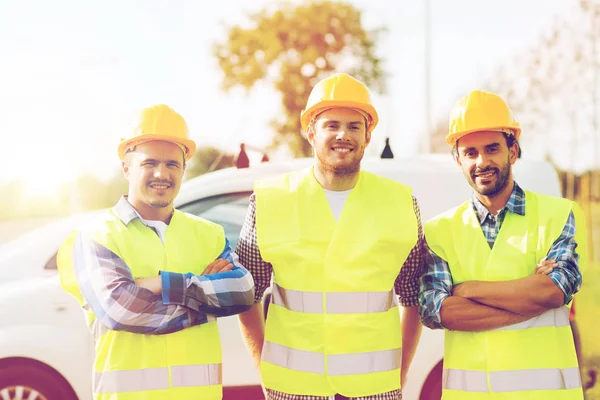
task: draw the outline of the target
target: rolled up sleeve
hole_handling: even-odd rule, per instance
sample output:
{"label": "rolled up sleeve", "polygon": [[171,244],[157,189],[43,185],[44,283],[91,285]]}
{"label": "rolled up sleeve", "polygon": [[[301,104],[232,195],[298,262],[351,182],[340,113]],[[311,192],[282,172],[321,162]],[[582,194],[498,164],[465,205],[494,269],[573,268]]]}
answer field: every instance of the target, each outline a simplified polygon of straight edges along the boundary
{"label": "rolled up sleeve", "polygon": [[453,282],[449,267],[447,262],[438,256],[430,249],[426,245],[425,264],[425,271],[420,279],[420,286],[418,310],[423,324],[432,329],[445,329],[441,322],[441,309],[442,303],[446,298],[452,294]]}

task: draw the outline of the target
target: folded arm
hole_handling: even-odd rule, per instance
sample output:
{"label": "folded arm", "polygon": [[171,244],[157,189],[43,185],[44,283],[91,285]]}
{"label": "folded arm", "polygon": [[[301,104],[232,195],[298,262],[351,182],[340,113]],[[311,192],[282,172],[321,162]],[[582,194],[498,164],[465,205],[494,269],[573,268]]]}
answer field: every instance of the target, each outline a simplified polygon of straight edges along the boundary
{"label": "folded arm", "polygon": [[575,232],[575,223],[572,211],[560,236],[553,244],[546,257],[547,260],[555,261],[557,265],[548,275],[536,274],[516,280],[492,282],[470,281],[457,286],[454,290],[454,295],[475,301],[479,303],[498,308],[525,316],[532,317],[551,309],[559,307],[570,302],[573,296],[581,287],[581,275],[578,265],[578,255],[576,251],[577,244],[574,238]]}
{"label": "folded arm", "polygon": [[453,281],[447,262],[435,254],[431,249],[427,248],[426,257],[426,270],[420,280],[419,307],[419,314],[424,325],[432,329],[446,329],[462,331],[482,331],[495,329],[521,322],[529,318],[514,313],[485,305],[453,295]]}
{"label": "folded arm", "polygon": [[143,334],[163,334],[178,331],[191,326],[207,322],[207,316],[203,313],[195,312],[183,306],[163,304],[160,297],[154,294],[149,290],[136,285],[130,269],[122,259],[108,248],[100,244],[84,233],[78,233],[73,246],[73,269],[83,298],[95,314],[98,321],[108,329]]}
{"label": "folded arm", "polygon": [[160,281],[161,285],[160,290],[164,304],[174,304],[183,305],[195,311],[201,311],[207,314],[219,317],[234,315],[249,310],[253,304],[254,296],[254,282],[249,272],[239,263],[237,255],[232,252],[230,244],[226,239],[224,249],[217,259],[226,260],[233,268],[220,272],[195,275],[191,273],[184,274],[161,271]]}

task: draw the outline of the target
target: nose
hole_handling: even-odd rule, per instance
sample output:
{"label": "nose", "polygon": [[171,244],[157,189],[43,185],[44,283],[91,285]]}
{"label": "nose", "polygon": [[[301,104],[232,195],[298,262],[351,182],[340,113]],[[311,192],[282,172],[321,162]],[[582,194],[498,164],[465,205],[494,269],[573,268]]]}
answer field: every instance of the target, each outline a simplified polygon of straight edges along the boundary
{"label": "nose", "polygon": [[168,176],[168,171],[166,165],[163,163],[159,163],[154,169],[153,177],[156,179],[166,179]]}
{"label": "nose", "polygon": [[489,157],[484,153],[486,152],[480,152],[476,160],[476,167],[479,169],[483,169],[489,166]]}
{"label": "nose", "polygon": [[336,135],[336,139],[339,140],[345,140],[348,138],[348,134],[347,129],[343,128],[340,128]]}

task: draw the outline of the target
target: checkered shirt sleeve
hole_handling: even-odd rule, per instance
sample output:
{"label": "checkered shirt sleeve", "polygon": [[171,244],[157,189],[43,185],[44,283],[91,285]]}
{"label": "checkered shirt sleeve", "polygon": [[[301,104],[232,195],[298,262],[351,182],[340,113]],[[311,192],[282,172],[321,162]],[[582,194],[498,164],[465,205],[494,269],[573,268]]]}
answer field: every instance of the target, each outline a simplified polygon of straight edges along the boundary
{"label": "checkered shirt sleeve", "polygon": [[249,271],[253,278],[255,284],[254,303],[261,303],[265,290],[271,285],[271,281],[273,269],[271,264],[263,260],[257,243],[256,226],[256,209],[255,194],[251,194],[250,200],[246,217],[238,241],[235,252],[238,255],[240,263]]}
{"label": "checkered shirt sleeve", "polygon": [[418,237],[416,245],[412,249],[404,263],[396,280],[394,286],[396,293],[399,297],[401,305],[407,307],[418,305],[419,285],[419,280],[423,271],[425,256],[425,242],[420,211],[417,200],[413,195],[413,209],[416,216],[418,228]]}

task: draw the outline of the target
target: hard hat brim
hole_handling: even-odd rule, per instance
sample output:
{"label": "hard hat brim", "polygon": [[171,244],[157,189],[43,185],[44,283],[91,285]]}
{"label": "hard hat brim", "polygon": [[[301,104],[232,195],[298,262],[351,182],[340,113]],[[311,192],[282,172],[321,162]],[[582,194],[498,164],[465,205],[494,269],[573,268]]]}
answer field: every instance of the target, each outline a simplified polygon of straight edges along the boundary
{"label": "hard hat brim", "polygon": [[339,108],[348,108],[361,110],[371,116],[372,122],[368,131],[372,131],[378,123],[379,119],[378,114],[374,107],[368,104],[351,101],[330,100],[326,101],[322,101],[301,112],[301,122],[303,131],[307,131],[309,123],[315,114],[324,109]]}
{"label": "hard hat brim", "polygon": [[517,140],[519,139],[521,131],[521,127],[499,126],[494,127],[484,128],[479,128],[450,134],[446,136],[446,141],[449,145],[454,146],[459,139],[467,135],[478,132],[492,131],[496,131],[500,132],[509,131],[513,132],[514,135]]}
{"label": "hard hat brim", "polygon": [[189,139],[181,138],[174,138],[173,136],[163,135],[145,135],[132,138],[124,141],[119,144],[118,149],[118,154],[120,159],[123,160],[127,149],[133,146],[135,146],[151,141],[164,141],[174,143],[178,145],[182,146],[187,149],[185,156],[185,161],[187,162],[192,158],[196,151],[196,145],[194,141]]}

